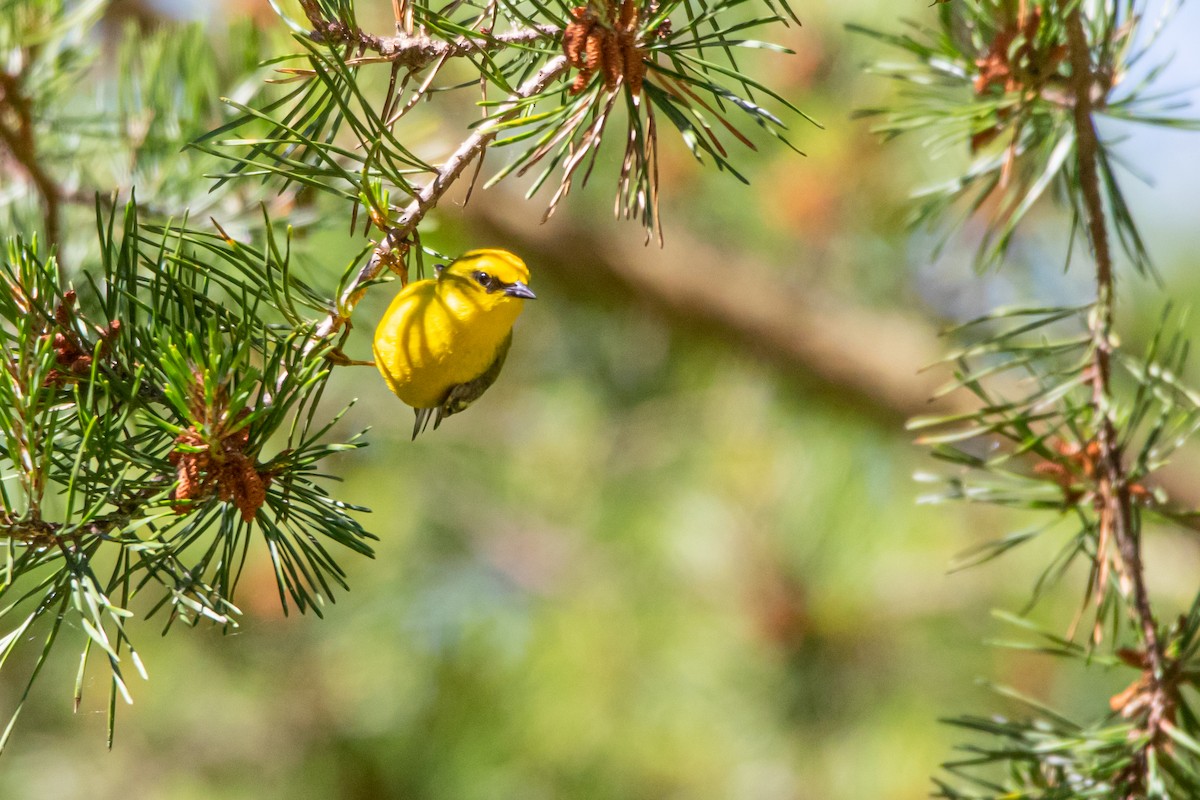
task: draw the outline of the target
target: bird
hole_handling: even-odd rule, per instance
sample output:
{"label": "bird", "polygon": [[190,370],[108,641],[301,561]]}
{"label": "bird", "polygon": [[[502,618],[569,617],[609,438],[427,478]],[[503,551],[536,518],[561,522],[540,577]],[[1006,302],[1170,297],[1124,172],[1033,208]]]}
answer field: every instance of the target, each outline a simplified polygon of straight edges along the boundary
{"label": "bird", "polygon": [[416,411],[412,439],[427,427],[432,416],[436,430],[443,419],[466,409],[497,379],[511,345],[513,327],[526,301],[537,297],[529,287],[530,271],[520,257],[503,249],[489,248],[470,250],[448,265],[436,265],[434,278],[411,282],[396,295],[376,328],[373,342],[374,362],[393,394]]}

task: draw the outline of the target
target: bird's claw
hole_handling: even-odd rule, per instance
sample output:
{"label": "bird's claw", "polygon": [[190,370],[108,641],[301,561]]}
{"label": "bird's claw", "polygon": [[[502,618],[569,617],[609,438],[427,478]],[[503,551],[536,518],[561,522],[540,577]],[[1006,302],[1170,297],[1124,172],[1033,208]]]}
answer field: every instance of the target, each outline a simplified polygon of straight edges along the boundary
{"label": "bird's claw", "polygon": [[326,359],[335,365],[340,366],[375,366],[374,360],[358,360],[349,358],[340,347],[335,347],[326,354]]}

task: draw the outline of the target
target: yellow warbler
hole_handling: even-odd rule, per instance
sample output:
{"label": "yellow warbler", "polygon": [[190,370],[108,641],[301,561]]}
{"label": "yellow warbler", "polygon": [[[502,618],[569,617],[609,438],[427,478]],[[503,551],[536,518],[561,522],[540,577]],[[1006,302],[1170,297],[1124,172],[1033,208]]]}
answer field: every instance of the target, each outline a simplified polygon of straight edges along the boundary
{"label": "yellow warbler", "polygon": [[501,249],[481,249],[468,252],[447,266],[437,266],[435,278],[412,282],[398,293],[376,329],[373,346],[375,363],[392,391],[415,410],[414,440],[436,410],[435,430],[444,417],[463,411],[497,379],[512,341],[512,328],[523,307],[524,300],[536,298],[528,286],[529,272],[521,258]]}

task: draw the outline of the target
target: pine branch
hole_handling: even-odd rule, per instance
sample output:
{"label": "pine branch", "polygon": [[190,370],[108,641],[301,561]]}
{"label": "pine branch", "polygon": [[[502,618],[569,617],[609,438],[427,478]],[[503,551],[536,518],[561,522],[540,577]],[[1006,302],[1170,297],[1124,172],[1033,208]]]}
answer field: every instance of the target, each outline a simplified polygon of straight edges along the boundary
{"label": "pine branch", "polygon": [[1093,119],[1092,72],[1090,49],[1078,2],[1061,2],[1065,17],[1074,108],[1078,172],[1089,236],[1096,264],[1096,307],[1089,320],[1093,339],[1092,404],[1099,423],[1097,434],[1101,472],[1097,485],[1102,540],[1107,526],[1111,531],[1133,591],[1133,611],[1144,640],[1151,699],[1146,722],[1149,746],[1161,745],[1163,729],[1171,703],[1165,687],[1165,660],[1146,586],[1144,566],[1140,555],[1140,532],[1134,527],[1129,483],[1112,415],[1111,357],[1114,314],[1114,281],[1112,257],[1107,236],[1108,225],[1102,198],[1097,164],[1100,146]]}
{"label": "pine branch", "polygon": [[359,48],[360,52],[369,50],[377,54],[379,60],[391,62],[410,71],[418,71],[434,63],[475,52],[518,44],[531,44],[560,35],[562,30],[556,25],[539,25],[494,35],[484,31],[466,33],[453,42],[435,38],[423,32],[402,33],[389,37],[374,35],[340,20],[324,18],[314,1],[301,3],[313,27],[310,37],[316,43],[350,45]]}
{"label": "pine branch", "polygon": [[321,341],[337,333],[348,321],[365,285],[377,277],[387,265],[396,264],[411,245],[411,238],[427,212],[436,206],[441,197],[462,175],[466,168],[500,132],[503,123],[519,112],[521,100],[540,94],[566,71],[568,64],[565,56],[558,56],[551,60],[525,82],[499,106],[497,112],[475,130],[442,165],[403,212],[396,224],[391,226],[368,262],[341,292],[335,310],[318,325],[314,333],[314,341]]}
{"label": "pine branch", "polygon": [[[1169,308],[1143,357],[1118,348],[1114,333],[1116,252],[1124,252],[1136,274],[1152,274],[1149,256],[1113,169],[1120,161],[1099,138],[1095,120],[1102,115],[1177,127],[1195,127],[1195,122],[1148,110],[1162,102],[1150,79],[1131,83],[1126,77],[1156,36],[1139,36],[1140,10],[1135,3],[1105,2],[967,0],[939,6],[936,25],[898,36],[863,31],[908,53],[916,63],[882,65],[880,70],[916,90],[885,114],[880,131],[892,136],[923,128],[934,156],[968,147],[972,163],[951,180],[926,192],[916,223],[943,221],[948,235],[976,215],[986,224],[978,263],[997,264],[1015,237],[1018,225],[1044,196],[1060,198],[1070,213],[1070,238],[1084,231],[1094,257],[1094,300],[1082,306],[1000,308],[953,330],[965,343],[946,358],[955,378],[936,396],[965,390],[977,407],[962,412],[921,417],[909,422],[935,456],[956,468],[925,501],[953,500],[1046,512],[1044,521],[972,547],[959,563],[973,567],[1054,530],[1069,530],[1068,539],[1041,572],[1023,616],[1079,560],[1089,566],[1083,604],[1064,637],[1047,651],[1096,664],[1101,639],[1111,636],[1114,661],[1139,673],[1126,689],[1109,698],[1103,721],[1091,726],[1071,722],[1051,709],[996,686],[999,692],[1028,706],[1032,719],[962,717],[951,722],[992,738],[992,743],[964,748],[974,754],[942,766],[974,789],[964,792],[938,779],[939,796],[955,798],[1195,797],[1200,790],[1195,758],[1200,755],[1199,722],[1187,705],[1182,687],[1195,684],[1200,597],[1189,614],[1161,630],[1155,619],[1140,549],[1145,519],[1155,519],[1196,531],[1198,514],[1179,504],[1182,491],[1164,492],[1161,468],[1200,427],[1200,395],[1181,380],[1188,351],[1187,333],[1169,331]],[[1095,622],[1087,645],[1073,642],[1082,613],[1094,603]],[[1134,622],[1129,637],[1120,631],[1127,616]],[[1007,779],[998,779],[992,768],[1006,767]]]}

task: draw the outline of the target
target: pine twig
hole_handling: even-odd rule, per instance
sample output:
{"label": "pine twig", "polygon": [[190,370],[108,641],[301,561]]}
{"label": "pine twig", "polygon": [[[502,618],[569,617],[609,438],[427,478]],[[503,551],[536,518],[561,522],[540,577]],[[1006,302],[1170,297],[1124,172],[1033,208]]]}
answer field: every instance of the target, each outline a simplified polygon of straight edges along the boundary
{"label": "pine twig", "polygon": [[1123,464],[1116,430],[1109,411],[1112,402],[1111,369],[1112,330],[1114,318],[1114,279],[1112,257],[1107,234],[1107,220],[1101,194],[1097,163],[1100,144],[1093,120],[1092,77],[1090,51],[1079,5],[1063,0],[1069,51],[1079,174],[1089,235],[1096,263],[1097,304],[1090,320],[1093,343],[1093,406],[1100,420],[1097,437],[1101,470],[1097,487],[1103,527],[1107,520],[1133,591],[1133,611],[1145,644],[1151,698],[1146,725],[1152,747],[1160,739],[1170,703],[1165,686],[1165,660],[1146,586],[1138,533],[1132,526],[1132,506],[1127,474]]}
{"label": "pine twig", "polygon": [[333,335],[346,324],[363,291],[362,287],[377,277],[396,251],[402,252],[427,212],[434,207],[470,164],[498,134],[501,124],[518,112],[522,100],[541,93],[568,69],[566,56],[556,56],[519,86],[487,121],[479,126],[444,163],[403,212],[396,224],[390,227],[368,262],[341,293],[335,309],[315,328],[314,341],[321,341]]}
{"label": "pine twig", "polygon": [[352,37],[347,43],[357,43],[378,54],[378,59],[395,63],[410,70],[417,71],[436,62],[499,46],[530,44],[558,35],[561,31],[557,26],[543,25],[537,27],[512,31],[492,36],[481,33],[471,36],[464,36],[453,42],[433,38],[423,33],[401,34],[391,37],[381,37],[360,33],[360,37]]}
{"label": "pine twig", "polygon": [[361,51],[369,50],[379,55],[379,59],[416,71],[438,61],[464,55],[470,52],[495,46],[532,43],[558,35],[562,31],[555,25],[541,25],[493,35],[482,31],[476,34],[465,35],[452,42],[436,39],[422,32],[407,33],[403,31],[391,37],[375,35],[336,19],[327,19],[312,0],[301,4],[313,27],[310,38],[319,43],[356,45]]}

